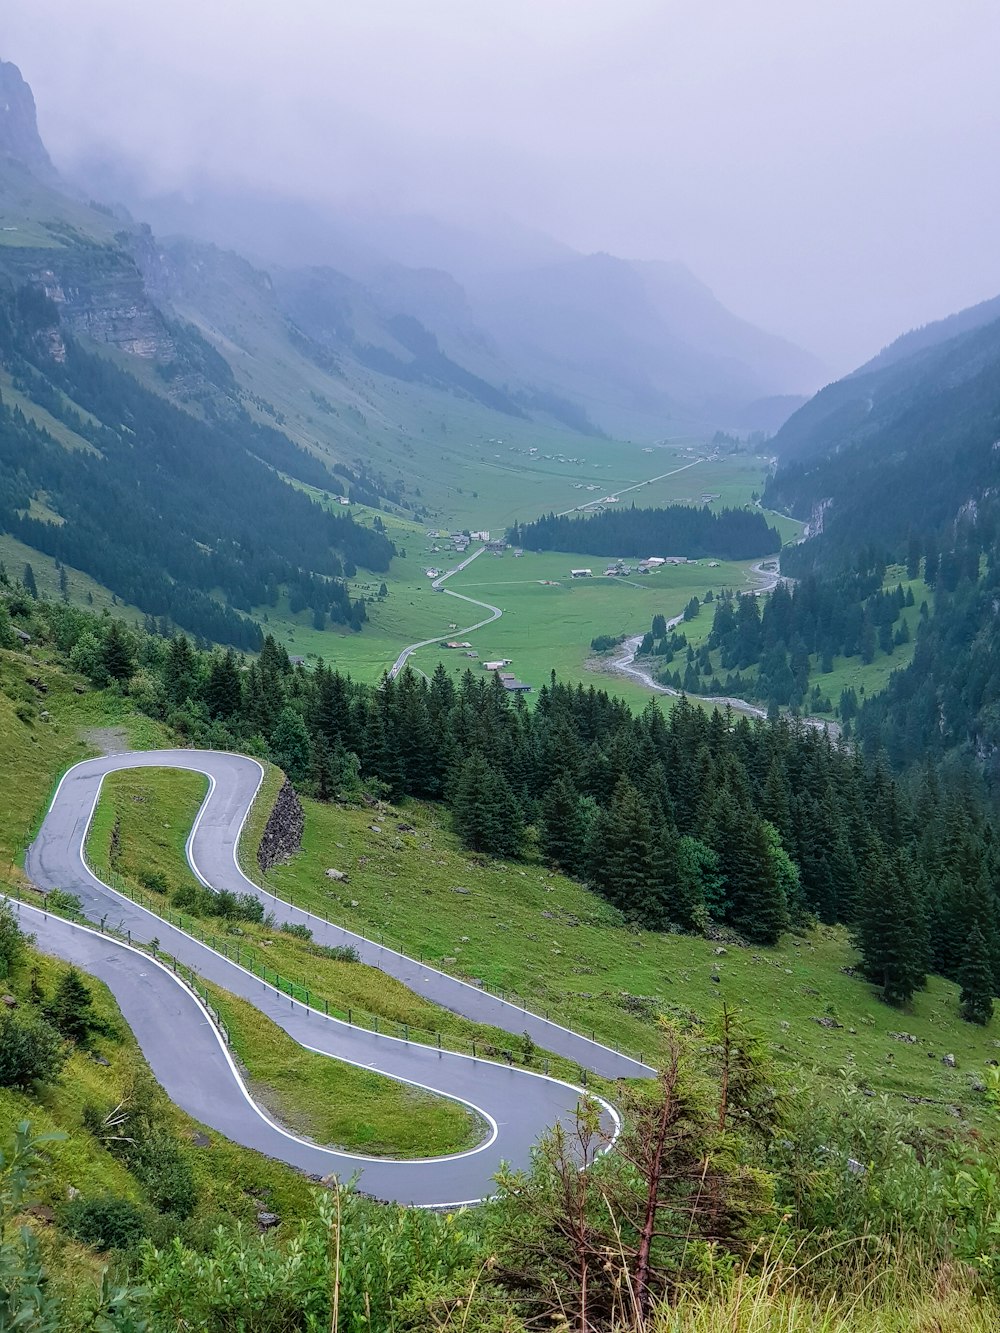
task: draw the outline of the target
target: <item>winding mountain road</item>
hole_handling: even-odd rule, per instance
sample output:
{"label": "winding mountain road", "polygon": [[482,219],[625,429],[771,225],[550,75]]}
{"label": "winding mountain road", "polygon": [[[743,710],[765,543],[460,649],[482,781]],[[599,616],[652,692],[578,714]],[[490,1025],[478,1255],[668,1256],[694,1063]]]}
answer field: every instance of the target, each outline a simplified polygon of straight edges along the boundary
{"label": "winding mountain road", "polygon": [[391,679],[395,679],[413,653],[421,648],[472,632],[485,626],[500,618],[503,613],[501,609],[493,605],[453,591],[443,586],[446,580],[464,569],[485,552],[486,547],[479,547],[456,566],[434,579],[430,586],[435,590],[489,611],[490,615],[474,624],[431,638],[411,644],[402,650],[388,673]]}
{"label": "winding mountain road", "polygon": [[[532,1146],[548,1126],[571,1122],[583,1090],[543,1075],[368,1032],[304,1007],[230,960],[105,885],[85,864],[86,839],[105,775],[123,769],[146,767],[189,769],[206,775],[210,788],[191,829],[186,850],[193,872],[208,888],[253,894],[272,910],[278,900],[242,875],[236,858],[239,838],[264,775],[258,761],[222,751],[163,750],[104,756],[77,764],[64,775],[24,864],[30,879],[43,890],[57,888],[78,895],[86,917],[142,942],[157,938],[161,948],[204,978],[244,998],[306,1048],[448,1097],[476,1111],[487,1130],[481,1142],[468,1152],[424,1160],[373,1159],[316,1145],[281,1128],[254,1102],[219,1033],[198,998],[163,963],[109,935],[11,900],[42,949],[97,976],[110,987],[152,1070],[170,1097],[190,1115],[235,1141],[315,1175],[359,1176],[360,1188],[378,1197],[430,1208],[477,1202],[491,1193],[493,1178],[502,1161],[527,1167]],[[527,1031],[537,1044],[610,1078],[651,1077],[653,1069],[459,980],[283,902],[281,916],[308,925],[319,944],[353,945],[364,962],[383,969],[423,996],[469,1018],[518,1034]],[[605,1127],[615,1134],[618,1118],[610,1104],[601,1103]]]}

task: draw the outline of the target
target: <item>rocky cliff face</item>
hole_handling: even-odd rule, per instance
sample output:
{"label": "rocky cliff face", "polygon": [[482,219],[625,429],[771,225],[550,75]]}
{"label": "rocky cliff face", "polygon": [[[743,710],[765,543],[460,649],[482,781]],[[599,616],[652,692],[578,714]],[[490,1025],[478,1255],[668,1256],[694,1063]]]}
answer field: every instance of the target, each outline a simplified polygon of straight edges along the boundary
{"label": "rocky cliff face", "polygon": [[31,90],[15,64],[0,61],[0,157],[12,158],[26,166],[38,178],[48,183],[59,179],[38,132],[35,103]]}
{"label": "rocky cliff face", "polygon": [[302,835],[304,826],[304,811],[291,783],[286,779],[279,793],[266,825],[257,854],[258,866],[265,872],[275,865],[288,859],[301,848]]}
{"label": "rocky cliff face", "polygon": [[16,286],[27,284],[41,287],[59,309],[62,325],[67,331],[145,359],[172,360],[176,351],[166,319],[147,294],[142,277],[130,256],[117,246],[86,243],[55,248],[10,247],[0,250],[0,275]]}

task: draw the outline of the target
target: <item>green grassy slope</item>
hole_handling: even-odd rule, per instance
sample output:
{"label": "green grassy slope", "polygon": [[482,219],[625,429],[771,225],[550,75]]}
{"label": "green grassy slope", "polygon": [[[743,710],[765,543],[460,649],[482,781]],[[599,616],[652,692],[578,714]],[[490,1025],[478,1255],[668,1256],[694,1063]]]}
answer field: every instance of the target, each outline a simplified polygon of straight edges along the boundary
{"label": "green grassy slope", "polygon": [[[213,1001],[221,1011],[235,1051],[258,1098],[288,1126],[319,1141],[376,1155],[427,1156],[461,1150],[478,1139],[478,1127],[462,1106],[304,1050],[250,1005],[213,987]],[[184,849],[190,827],[207,790],[207,780],[192,772],[144,769],[111,774],[105,781],[87,846],[88,859],[98,875],[148,890],[164,910],[172,892],[198,886],[185,860]],[[231,926],[212,918],[203,918],[202,928],[239,941],[243,949],[267,950],[268,964],[285,976],[306,977],[318,986],[327,978],[369,971],[357,965],[322,960],[311,954],[307,943],[268,927],[245,923]],[[112,846],[112,830],[117,826],[117,851]]]}
{"label": "green grassy slope", "polygon": [[[900,1098],[928,1098],[920,1112],[935,1121],[951,1120],[953,1106],[978,1124],[987,1114],[981,1094],[972,1090],[995,1051],[998,1019],[982,1030],[958,1019],[956,986],[934,977],[905,1012],[882,1005],[866,982],[848,973],[857,959],[843,930],[823,928],[787,938],[776,951],[721,946],[700,938],[658,934],[623,927],[609,907],[577,883],[536,866],[484,861],[461,850],[440,808],[408,802],[403,810],[380,812],[381,835],[370,831],[371,813],[308,802],[303,854],[266,877],[283,896],[392,943],[453,973],[517,994],[532,1008],[602,1040],[654,1057],[664,1049],[658,1014],[705,1018],[725,1000],[746,1009],[783,1065],[795,1075]],[[323,873],[331,865],[351,875],[350,886],[331,885]],[[414,832],[393,833],[398,815]],[[956,1055],[956,1070],[940,1063],[948,1053]],[[916,1042],[899,1041],[892,1033],[911,1033]]]}

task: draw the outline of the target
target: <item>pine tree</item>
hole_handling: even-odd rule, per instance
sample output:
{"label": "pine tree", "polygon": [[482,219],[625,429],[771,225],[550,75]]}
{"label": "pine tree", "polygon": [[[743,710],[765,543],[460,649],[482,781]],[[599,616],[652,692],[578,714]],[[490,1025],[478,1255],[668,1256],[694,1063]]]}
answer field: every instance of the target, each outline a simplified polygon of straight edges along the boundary
{"label": "pine tree", "polygon": [[214,655],[203,690],[203,699],[211,717],[229,719],[240,711],[242,700],[241,680],[239,667],[234,651],[230,648],[222,655]]}
{"label": "pine tree", "polygon": [[26,563],[23,570],[22,581],[24,587],[31,597],[37,600],[39,595],[35,576],[32,567],[30,563]]}
{"label": "pine tree", "polygon": [[287,705],[279,715],[270,743],[271,756],[276,764],[283,769],[293,784],[300,785],[306,780],[309,774],[311,754],[309,737],[301,713]]}
{"label": "pine tree", "polygon": [[81,1045],[85,1043],[95,1024],[92,1008],[92,996],[77,968],[71,967],[61,976],[51,1000],[46,1008],[46,1016],[62,1036]]}
{"label": "pine tree", "polygon": [[463,764],[453,790],[452,805],[455,824],[461,838],[472,850],[500,857],[516,857],[521,849],[523,837],[523,816],[505,775],[491,765],[481,752],[475,751]]}
{"label": "pine tree", "polygon": [[556,780],[542,799],[539,826],[539,848],[546,861],[570,875],[579,875],[584,871],[587,824],[580,798],[568,780],[564,777]]}
{"label": "pine tree", "polygon": [[873,843],[865,860],[865,887],[856,942],[862,955],[864,972],[871,981],[880,986],[886,1003],[899,1006],[908,1002],[916,989],[924,984],[926,967],[926,942],[923,907],[915,891],[912,875],[901,855],[890,862],[882,850]]}
{"label": "pine tree", "polygon": [[135,664],[132,649],[118,619],[113,619],[105,636],[102,652],[102,665],[109,679],[121,682],[128,680],[133,673]]}
{"label": "pine tree", "polygon": [[654,833],[647,805],[631,782],[624,777],[616,787],[611,807],[601,811],[592,825],[587,847],[587,879],[602,895],[624,912],[652,928],[663,925],[665,917],[665,906],[657,885],[654,858]]}
{"label": "pine tree", "polygon": [[994,1008],[993,997],[994,983],[986,942],[978,923],[974,923],[966,943],[965,957],[959,970],[960,994],[960,1014],[964,1020],[981,1025],[987,1024],[992,1017]]}
{"label": "pine tree", "polygon": [[171,639],[164,668],[164,683],[171,702],[176,705],[183,704],[186,699],[195,695],[198,672],[198,661],[187,635],[180,634]]}

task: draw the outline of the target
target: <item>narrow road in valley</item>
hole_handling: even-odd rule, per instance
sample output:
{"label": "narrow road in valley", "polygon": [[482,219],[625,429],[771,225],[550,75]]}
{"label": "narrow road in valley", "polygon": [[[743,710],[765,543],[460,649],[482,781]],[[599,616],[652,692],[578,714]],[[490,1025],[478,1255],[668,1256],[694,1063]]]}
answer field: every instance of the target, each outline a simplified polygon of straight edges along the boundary
{"label": "narrow road in valley", "polygon": [[[613,490],[607,493],[617,497],[645,487],[689,469],[704,461],[701,457],[671,471],[626,487]],[[556,516],[561,517],[573,513],[582,513],[605,503],[607,496],[600,499],[594,500],[559,512]]]}
{"label": "narrow road in valley", "polygon": [[433,580],[431,587],[472,605],[488,610],[491,614],[471,625],[438,636],[414,643],[403,649],[388,673],[391,679],[395,679],[413,653],[419,649],[469,633],[481,628],[500,618],[503,613],[500,608],[465,595],[457,593],[443,586],[447,580],[468,566],[485,551],[486,547],[479,547],[451,570],[445,572]]}
{"label": "narrow road in valley", "polygon": [[[403,649],[388,672],[390,678],[395,679],[413,653],[422,648],[480,629],[503,616],[502,610],[493,605],[453,591],[443,586],[447,580],[465,568],[485,551],[486,547],[480,547],[452,569],[445,572],[432,581],[431,587],[489,612],[487,617],[461,629],[413,643]],[[700,458],[665,473],[614,491],[616,497],[637,490],[684,471],[704,461]],[[584,512],[603,503],[603,498],[560,512],[559,516],[577,512]]]}
{"label": "narrow road in valley", "polygon": [[[653,691],[679,698],[683,692],[656,680],[649,669],[636,663],[636,654],[644,635],[634,635],[625,640],[607,663],[606,669],[611,673],[628,676]],[[695,701],[724,708],[729,707],[748,716],[759,719],[767,719],[767,710],[736,697],[689,695]],[[781,583],[793,582],[776,570],[765,570],[762,562],[758,562],[751,571],[758,581],[751,591],[755,595],[766,595]],[[810,727],[829,730],[834,737],[840,734],[840,727],[836,722],[816,717],[807,717],[802,720]],[[681,613],[666,622],[667,629],[671,630],[684,621]]]}
{"label": "narrow road in valley", "polygon": [[[608,663],[608,670],[616,674],[627,675],[654,691],[679,698],[682,692],[658,682],[646,667],[636,665],[636,654],[644,635],[634,635],[624,641]],[[755,596],[768,594],[783,580],[776,566],[774,570],[765,570],[762,560],[752,567],[751,573],[756,579],[755,586],[751,590]],[[766,711],[739,699],[722,696],[699,696],[698,699],[724,707],[729,706],[755,717],[766,718]],[[683,622],[684,616],[680,614],[668,620],[665,627],[670,631]]]}
{"label": "narrow road in valley", "polygon": [[[313,1174],[360,1178],[360,1188],[378,1197],[421,1206],[448,1206],[485,1198],[502,1161],[527,1167],[532,1146],[548,1126],[571,1122],[583,1090],[540,1074],[368,1032],[304,1006],[229,959],[104,884],[85,863],[86,839],[105,775],[123,768],[172,767],[204,773],[211,784],[187,839],[187,858],[196,877],[210,889],[252,894],[283,919],[308,926],[318,944],[354,946],[361,960],[395,977],[417,993],[457,1013],[518,1035],[527,1031],[539,1047],[560,1054],[609,1078],[652,1076],[651,1068],[428,966],[276,899],[242,875],[237,859],[239,839],[264,774],[257,760],[223,752],[166,750],[104,756],[75,765],[63,777],[24,865],[29,876],[43,891],[58,888],[76,895],[94,929],[12,900],[25,928],[35,935],[40,948],[97,976],[109,986],[154,1073],[171,1098],[195,1119],[239,1143]],[[245,999],[306,1048],[453,1099],[478,1114],[487,1131],[477,1147],[460,1154],[419,1161],[374,1159],[317,1145],[284,1130],[254,1102],[219,1033],[198,998],[161,961],[103,932],[104,926],[137,942],[158,941],[158,947],[208,980]],[[616,1133],[617,1118],[611,1105],[601,1103],[605,1128]]]}

